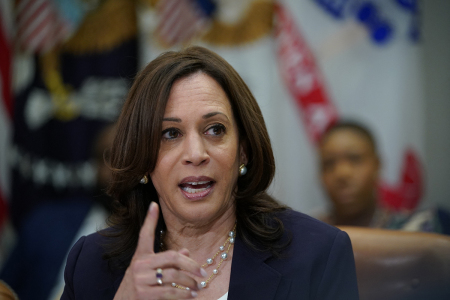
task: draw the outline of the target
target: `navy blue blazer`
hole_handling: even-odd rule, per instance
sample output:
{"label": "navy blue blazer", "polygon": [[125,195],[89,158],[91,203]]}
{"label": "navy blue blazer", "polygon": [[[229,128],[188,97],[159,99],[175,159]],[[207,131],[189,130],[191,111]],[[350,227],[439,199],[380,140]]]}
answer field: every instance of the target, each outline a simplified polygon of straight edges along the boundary
{"label": "navy blue blazer", "polygon": [[[241,240],[237,238],[235,243],[232,262],[228,299],[237,300],[260,299],[287,299],[348,300],[359,299],[354,259],[350,240],[347,234],[342,231],[299,212],[288,210],[278,215],[285,225],[286,235],[291,235],[291,242],[278,258],[267,252],[258,252],[251,249]],[[95,233],[81,238],[73,247],[69,254],[65,270],[65,288],[61,299],[113,299],[125,272],[112,272],[108,270],[107,262],[102,259],[102,244],[104,237]]]}

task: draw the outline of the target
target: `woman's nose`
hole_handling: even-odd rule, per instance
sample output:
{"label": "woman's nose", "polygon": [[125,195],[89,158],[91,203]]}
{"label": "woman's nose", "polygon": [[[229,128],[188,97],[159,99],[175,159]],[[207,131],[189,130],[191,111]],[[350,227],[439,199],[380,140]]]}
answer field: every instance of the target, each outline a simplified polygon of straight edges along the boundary
{"label": "woman's nose", "polygon": [[201,135],[196,133],[197,134],[191,134],[186,137],[183,150],[184,154],[183,163],[188,164],[199,165],[207,163],[209,160],[209,156],[206,147],[205,142]]}

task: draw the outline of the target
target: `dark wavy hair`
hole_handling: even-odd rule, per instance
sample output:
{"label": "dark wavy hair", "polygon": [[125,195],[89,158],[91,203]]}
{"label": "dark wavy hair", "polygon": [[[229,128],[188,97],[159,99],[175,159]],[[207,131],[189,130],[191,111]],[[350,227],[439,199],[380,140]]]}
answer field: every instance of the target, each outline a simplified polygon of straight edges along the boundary
{"label": "dark wavy hair", "polygon": [[[198,72],[204,73],[217,81],[225,92],[231,104],[233,114],[238,126],[240,142],[246,145],[248,160],[246,175],[238,178],[236,195],[237,234],[246,244],[257,250],[270,251],[277,256],[285,245],[280,242],[284,231],[283,223],[276,216],[276,212],[288,209],[268,195],[266,191],[272,180],[275,172],[275,164],[270,140],[261,111],[250,90],[235,70],[223,58],[206,48],[195,46],[176,52],[166,52],[152,61],[137,75],[125,102],[117,124],[117,133],[110,152],[110,166],[113,173],[113,179],[108,190],[109,195],[114,199],[114,212],[107,221],[111,228],[101,233],[109,238],[104,258],[114,262],[120,268],[126,268],[129,264],[137,246],[140,229],[144,221],[150,202],[159,202],[157,193],[151,181],[145,185],[138,183],[144,174],[151,173],[155,168],[162,135],[162,121],[171,88],[176,81]],[[155,242],[155,251],[159,250],[158,237]],[[165,225],[161,214],[159,226]]]}

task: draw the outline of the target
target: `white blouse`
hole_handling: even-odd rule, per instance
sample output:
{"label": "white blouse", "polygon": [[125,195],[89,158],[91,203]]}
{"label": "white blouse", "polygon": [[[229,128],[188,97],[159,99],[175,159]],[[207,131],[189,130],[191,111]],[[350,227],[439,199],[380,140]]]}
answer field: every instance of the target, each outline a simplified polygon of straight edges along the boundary
{"label": "white blouse", "polygon": [[228,295],[228,291],[227,293],[223,295],[223,296],[218,299],[219,300],[227,300]]}

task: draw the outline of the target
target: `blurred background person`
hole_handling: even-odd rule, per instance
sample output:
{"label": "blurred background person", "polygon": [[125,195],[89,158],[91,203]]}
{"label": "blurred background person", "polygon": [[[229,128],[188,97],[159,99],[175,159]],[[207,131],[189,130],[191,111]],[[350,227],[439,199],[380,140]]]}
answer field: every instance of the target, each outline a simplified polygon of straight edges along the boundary
{"label": "blurred background person", "polygon": [[357,226],[392,229],[403,229],[413,231],[424,231],[442,233],[450,233],[447,224],[440,221],[439,216],[444,216],[444,211],[433,209],[418,211],[405,210],[394,211],[381,202],[378,191],[381,162],[374,137],[368,129],[359,123],[350,121],[340,121],[330,127],[324,134],[319,143],[319,161],[322,184],[330,201],[329,213],[318,217],[329,224],[337,226]]}

